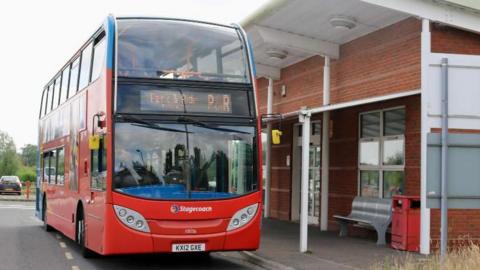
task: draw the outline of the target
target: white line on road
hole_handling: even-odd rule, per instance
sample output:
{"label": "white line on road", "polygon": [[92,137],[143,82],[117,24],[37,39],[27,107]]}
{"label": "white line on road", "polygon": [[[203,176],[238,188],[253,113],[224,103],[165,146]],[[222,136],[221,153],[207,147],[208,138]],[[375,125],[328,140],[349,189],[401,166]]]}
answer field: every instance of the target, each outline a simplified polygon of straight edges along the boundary
{"label": "white line on road", "polygon": [[73,260],[73,255],[69,252],[65,252],[65,257],[69,260]]}
{"label": "white line on road", "polygon": [[30,216],[30,219],[34,221],[35,222],[40,223],[44,223],[36,217]]}
{"label": "white line on road", "polygon": [[79,270],[81,269],[77,266],[72,266],[72,270]]}
{"label": "white line on road", "polygon": [[66,242],[61,242],[59,243],[62,248],[66,248],[67,247],[65,243]]}
{"label": "white line on road", "polygon": [[33,206],[15,205],[0,205],[0,209],[12,209],[29,210],[33,210],[36,208]]}

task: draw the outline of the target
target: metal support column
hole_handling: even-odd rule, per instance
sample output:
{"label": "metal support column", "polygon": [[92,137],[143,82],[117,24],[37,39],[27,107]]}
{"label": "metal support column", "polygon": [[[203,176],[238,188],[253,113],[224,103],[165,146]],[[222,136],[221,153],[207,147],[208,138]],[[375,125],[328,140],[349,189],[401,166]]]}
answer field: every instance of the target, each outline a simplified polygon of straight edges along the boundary
{"label": "metal support column", "polygon": [[307,252],[308,248],[308,207],[309,169],[310,135],[310,119],[311,115],[310,111],[302,111],[299,116],[300,123],[303,123],[302,130],[302,152],[301,185],[301,200],[300,223],[300,252]]}
{"label": "metal support column", "polygon": [[443,57],[441,64],[442,88],[442,128],[441,139],[442,143],[441,154],[441,234],[440,253],[443,259],[446,254],[448,241],[448,217],[447,194],[447,172],[448,150],[448,59]]}
{"label": "metal support column", "polygon": [[[321,151],[322,159],[321,182],[320,223],[320,227],[321,231],[326,231],[328,228],[328,207],[329,185],[329,133],[330,112],[328,111],[323,112],[322,125],[322,146]],[[325,106],[330,104],[330,58],[327,56],[324,57],[323,84],[323,105]]]}
{"label": "metal support column", "polygon": [[427,113],[428,107],[428,95],[426,94],[428,90],[428,84],[429,58],[431,54],[431,45],[430,22],[427,18],[422,20],[421,45],[421,86],[422,90],[421,101],[421,180],[421,207],[420,252],[425,255],[430,254],[430,209],[426,208],[427,202],[427,186],[426,182],[427,170],[427,135],[430,131]]}
{"label": "metal support column", "polygon": [[[264,217],[267,218],[269,217],[270,209],[270,194],[271,172],[271,157],[272,125],[270,121],[267,124],[267,130],[266,153],[266,159],[265,163],[266,167],[265,174],[265,184],[264,205]],[[268,81],[269,81],[267,93],[267,115],[271,115],[273,110],[273,79],[269,77]]]}

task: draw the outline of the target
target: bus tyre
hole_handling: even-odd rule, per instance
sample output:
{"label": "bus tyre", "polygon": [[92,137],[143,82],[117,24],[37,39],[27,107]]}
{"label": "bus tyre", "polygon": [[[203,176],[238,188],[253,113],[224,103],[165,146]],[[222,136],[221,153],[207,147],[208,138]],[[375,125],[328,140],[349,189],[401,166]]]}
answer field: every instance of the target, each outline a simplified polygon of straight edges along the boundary
{"label": "bus tyre", "polygon": [[47,217],[48,217],[47,212],[47,202],[45,196],[43,199],[42,215],[43,225],[44,230],[48,232],[53,231],[53,228],[48,224]]}
{"label": "bus tyre", "polygon": [[84,258],[90,258],[95,257],[96,254],[85,246],[85,237],[86,239],[85,232],[86,232],[85,227],[85,220],[83,214],[84,213],[80,210],[77,214],[76,231],[77,236],[76,238],[81,250],[81,253]]}
{"label": "bus tyre", "polygon": [[211,254],[211,252],[204,252],[200,255],[202,255],[201,258],[202,260],[206,261],[210,261],[212,259]]}

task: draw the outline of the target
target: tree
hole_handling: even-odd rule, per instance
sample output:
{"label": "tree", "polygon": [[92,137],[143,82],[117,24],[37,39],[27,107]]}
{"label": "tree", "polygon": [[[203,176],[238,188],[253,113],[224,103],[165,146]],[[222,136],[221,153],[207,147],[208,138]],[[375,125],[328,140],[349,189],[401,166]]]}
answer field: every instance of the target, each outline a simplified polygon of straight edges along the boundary
{"label": "tree", "polygon": [[25,146],[21,148],[21,160],[24,166],[31,167],[36,165],[37,153],[37,145],[27,144]]}
{"label": "tree", "polygon": [[16,152],[16,147],[14,142],[12,138],[7,133],[0,131],[0,175],[14,175],[17,171],[19,167],[20,163]]}

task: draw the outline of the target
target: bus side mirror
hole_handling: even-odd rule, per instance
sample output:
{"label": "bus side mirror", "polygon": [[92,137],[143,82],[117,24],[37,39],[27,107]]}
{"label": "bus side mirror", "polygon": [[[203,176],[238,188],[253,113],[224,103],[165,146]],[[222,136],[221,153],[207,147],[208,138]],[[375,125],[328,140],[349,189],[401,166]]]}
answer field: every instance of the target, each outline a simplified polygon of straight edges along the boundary
{"label": "bus side mirror", "polygon": [[98,135],[91,135],[89,138],[89,149],[92,150],[98,150],[100,147],[100,136]]}
{"label": "bus side mirror", "polygon": [[272,131],[272,144],[277,145],[281,143],[281,135],[283,134],[282,131],[275,129],[273,130]]}

